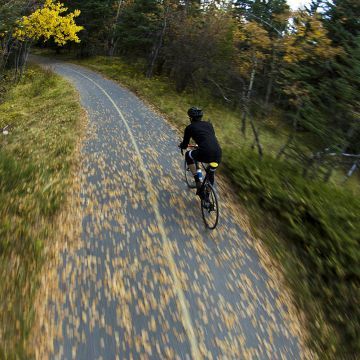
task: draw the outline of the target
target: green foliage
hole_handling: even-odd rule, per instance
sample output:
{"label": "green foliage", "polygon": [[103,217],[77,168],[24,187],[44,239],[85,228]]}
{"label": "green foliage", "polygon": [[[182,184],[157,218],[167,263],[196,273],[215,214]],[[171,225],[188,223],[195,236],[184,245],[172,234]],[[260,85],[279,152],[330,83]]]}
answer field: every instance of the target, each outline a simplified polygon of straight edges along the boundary
{"label": "green foliage", "polygon": [[290,8],[286,0],[263,1],[255,0],[257,1],[249,0],[234,0],[235,13],[244,16],[247,20],[252,21],[258,21],[263,25],[267,23],[268,29],[271,35],[277,36],[275,28],[280,31],[284,31],[286,27],[286,20],[282,19],[282,15],[287,12],[288,12]]}
{"label": "green foliage", "polygon": [[[296,296],[302,308],[306,309],[310,317],[310,326],[317,325],[315,331],[321,331],[319,351],[325,351],[330,356],[345,357],[351,354],[358,354],[360,350],[358,339],[360,328],[360,267],[360,225],[358,218],[360,211],[360,202],[352,193],[339,190],[331,186],[320,183],[307,181],[303,179],[296,168],[290,164],[281,162],[266,156],[261,162],[254,152],[238,152],[226,147],[225,152],[226,165],[230,172],[233,180],[240,190],[239,194],[242,198],[256,202],[265,213],[271,212],[273,218],[279,222],[284,235],[295,249],[300,262],[296,265],[302,264],[303,279],[301,284],[294,284],[296,289],[301,287],[307,291],[298,291]],[[308,295],[317,300],[319,305],[308,299]],[[331,324],[332,330],[326,328],[325,323]],[[324,324],[323,319],[327,320]]]}
{"label": "green foliage", "polygon": [[[87,29],[79,35],[84,43],[80,45],[80,54],[121,54],[134,61],[141,59],[144,65],[142,71],[149,75],[165,75],[175,82],[177,92],[206,87],[216,99],[220,99],[233,109],[246,113],[249,108],[256,109],[256,117],[275,106],[280,107],[288,114],[282,119],[286,126],[294,114],[298,114],[298,120],[294,130],[306,130],[319,146],[313,151],[320,151],[330,146],[349,152],[357,152],[360,132],[358,122],[360,57],[359,45],[358,0],[342,0],[327,3],[314,1],[309,10],[291,14],[285,0],[263,1],[238,0],[232,2],[232,6],[225,2],[213,1],[206,2],[170,0],[164,1],[122,0],[66,0],[66,4],[72,9],[78,8],[82,11],[78,21]],[[316,13],[320,3],[324,11]]]}
{"label": "green foliage", "polygon": [[360,86],[360,25],[359,21],[360,7],[360,3],[355,0],[339,0],[334,3],[326,3],[326,7],[324,17],[324,24],[328,28],[331,38],[335,44],[343,48],[344,52],[328,65],[330,70],[324,76],[323,83],[324,83],[322,96],[328,98],[330,104],[327,114],[333,114],[330,117],[337,126],[343,132],[344,146],[348,151],[352,152],[359,153],[360,149],[360,131],[359,114],[360,94],[359,90]]}
{"label": "green foliage", "polygon": [[71,10],[80,9],[81,13],[77,20],[77,23],[85,28],[79,35],[81,42],[79,45],[81,56],[89,56],[97,53],[106,51],[106,43],[107,45],[109,31],[113,15],[113,5],[116,1],[90,0],[63,0],[64,4]]}
{"label": "green foliage", "polygon": [[[233,31],[235,27],[234,23],[229,15],[213,9],[204,14],[199,15],[199,17],[186,17],[181,13],[175,14],[173,18],[170,22],[169,29],[165,42],[163,53],[164,63],[162,69],[169,77],[175,81],[177,91],[181,92],[190,87],[194,87],[198,89],[206,82],[208,85],[220,82],[229,77],[229,72],[226,68],[231,61],[233,52],[232,45]],[[219,89],[216,92],[218,95]]]}
{"label": "green foliage", "polygon": [[30,330],[33,318],[32,302],[37,288],[38,276],[43,260],[43,248],[48,245],[54,234],[54,221],[65,200],[70,179],[70,169],[75,160],[74,155],[75,145],[79,136],[79,121],[81,110],[75,92],[68,83],[49,72],[45,72],[37,68],[31,68],[20,84],[9,89],[0,108],[0,128],[10,124],[9,135],[0,134],[0,358],[28,358],[25,352],[25,342]]}
{"label": "green foliage", "polygon": [[154,0],[135,0],[131,5],[124,8],[121,15],[121,21],[117,27],[116,31],[119,36],[119,45],[123,52],[131,56],[138,55],[147,56],[152,48],[160,26],[160,14],[161,10],[158,1]]}

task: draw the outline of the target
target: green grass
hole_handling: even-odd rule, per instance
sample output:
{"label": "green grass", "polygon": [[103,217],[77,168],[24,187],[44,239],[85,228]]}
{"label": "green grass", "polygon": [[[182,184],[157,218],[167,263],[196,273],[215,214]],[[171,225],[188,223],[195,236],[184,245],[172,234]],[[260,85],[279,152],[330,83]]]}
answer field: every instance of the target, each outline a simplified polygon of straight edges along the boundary
{"label": "green grass", "polygon": [[[360,201],[356,195],[359,194],[359,177],[353,176],[344,189],[340,184],[344,173],[336,172],[331,184],[303,179],[299,169],[289,161],[275,159],[274,155],[286,140],[289,129],[280,123],[281,114],[273,112],[271,116],[254,120],[260,128],[261,140],[265,150],[265,157],[261,162],[258,157],[250,148],[252,138],[250,133],[245,140],[240,133],[240,114],[218,103],[205,92],[187,92],[178,94],[170,80],[165,77],[155,77],[150,80],[143,77],[143,63],[129,65],[119,58],[96,57],[75,61],[121,83],[139,95],[163,114],[181,130],[188,122],[186,111],[190,105],[199,105],[205,109],[206,117],[211,119],[215,127],[217,135],[224,149],[223,167],[232,181],[242,203],[246,205],[255,231],[284,269],[285,277],[294,294],[294,299],[301,310],[307,314],[309,334],[309,343],[322,359],[350,359],[359,357],[360,347],[359,339],[360,323],[359,285],[360,281],[359,225]],[[298,136],[304,147],[311,147],[314,141],[304,133]]]}
{"label": "green grass", "polygon": [[9,135],[5,136],[0,132],[0,358],[26,358],[25,345],[34,317],[33,301],[38,285],[38,275],[45,260],[43,250],[50,242],[53,236],[56,217],[65,201],[70,181],[70,170],[76,159],[75,150],[80,134],[81,109],[76,92],[65,80],[37,67],[31,67],[20,83],[8,89],[0,106],[0,128],[10,124]]}

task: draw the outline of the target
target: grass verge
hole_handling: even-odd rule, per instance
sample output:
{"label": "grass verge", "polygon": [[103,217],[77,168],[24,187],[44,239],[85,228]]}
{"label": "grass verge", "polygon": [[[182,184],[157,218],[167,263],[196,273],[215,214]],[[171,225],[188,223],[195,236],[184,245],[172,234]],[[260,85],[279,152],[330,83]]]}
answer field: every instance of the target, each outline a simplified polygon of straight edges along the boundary
{"label": "grass verge", "polygon": [[71,170],[77,159],[75,151],[81,132],[80,120],[83,116],[76,91],[64,80],[48,71],[32,66],[27,72],[22,81],[8,90],[0,106],[0,128],[10,124],[9,135],[0,134],[0,358],[10,359],[14,358],[27,358],[26,343],[35,315],[33,305],[34,297],[38,287],[39,274],[46,259],[44,249],[54,238],[56,219],[65,201],[71,182]]}
{"label": "grass verge", "polygon": [[255,231],[266,244],[273,255],[282,266],[287,280],[294,292],[297,304],[307,315],[310,333],[309,344],[319,355],[319,359],[357,359],[360,351],[358,339],[360,318],[359,264],[360,260],[359,242],[360,226],[358,219],[360,212],[360,201],[349,191],[340,190],[322,183],[303,179],[297,168],[291,164],[278,161],[268,155],[261,161],[253,152],[238,152],[230,148],[225,148],[225,153],[229,175],[237,186],[240,199],[248,205]]}
{"label": "grass verge", "polygon": [[[248,148],[252,140],[240,137],[240,127],[239,114],[215,103],[206,93],[186,93],[178,94],[169,80],[163,77],[144,78],[141,64],[128,65],[119,58],[96,57],[76,62],[99,72],[131,89],[165,115],[180,129],[187,125],[186,110],[189,106],[197,104],[203,107],[215,126],[219,140],[224,146],[224,164],[229,176],[236,185],[240,197],[249,210],[257,235],[268,245],[269,250],[283,267],[285,276],[295,295],[294,298],[298,305],[307,315],[310,333],[309,345],[319,354],[319,358],[356,358],[360,351],[359,337],[360,323],[359,285],[360,281],[359,223],[360,203],[352,191],[338,187],[333,184],[304,180],[296,167],[284,161],[277,160],[272,156],[284,142],[288,129],[273,126],[277,119],[268,118],[263,120],[262,142],[267,155],[262,161]],[[354,176],[352,189],[358,187],[358,179]]]}

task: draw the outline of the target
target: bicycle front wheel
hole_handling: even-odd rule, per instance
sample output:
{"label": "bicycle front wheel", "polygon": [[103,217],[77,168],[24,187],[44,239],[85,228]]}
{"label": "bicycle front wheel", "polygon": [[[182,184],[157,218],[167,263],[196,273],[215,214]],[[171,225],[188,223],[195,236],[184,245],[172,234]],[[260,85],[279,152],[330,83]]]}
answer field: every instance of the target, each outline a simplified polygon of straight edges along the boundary
{"label": "bicycle front wheel", "polygon": [[185,159],[184,162],[184,177],[187,184],[189,188],[196,188],[196,185],[194,177]]}
{"label": "bicycle front wheel", "polygon": [[218,223],[219,215],[219,209],[217,195],[213,187],[210,183],[206,183],[204,187],[204,197],[201,201],[201,207],[202,215],[205,226],[211,230],[215,229]]}

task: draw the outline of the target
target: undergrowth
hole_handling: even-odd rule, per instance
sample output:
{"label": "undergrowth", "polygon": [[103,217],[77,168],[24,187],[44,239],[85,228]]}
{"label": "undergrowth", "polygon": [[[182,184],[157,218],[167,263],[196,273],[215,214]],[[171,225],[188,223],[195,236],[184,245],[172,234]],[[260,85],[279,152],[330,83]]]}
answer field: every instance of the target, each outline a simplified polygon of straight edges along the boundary
{"label": "undergrowth", "polygon": [[38,285],[38,275],[45,260],[43,251],[45,244],[50,242],[54,233],[53,225],[67,194],[71,167],[74,162],[75,147],[80,135],[79,120],[81,116],[81,109],[76,92],[66,81],[48,71],[44,71],[37,67],[31,67],[20,83],[11,87],[7,84],[7,91],[0,106],[0,129],[9,124],[9,135],[0,134],[0,358],[25,358],[25,343],[30,331],[34,316],[33,301]]}
{"label": "undergrowth", "polygon": [[[351,359],[360,354],[359,334],[360,328],[360,252],[359,248],[360,238],[360,201],[349,191],[340,190],[323,183],[305,180],[292,164],[282,162],[266,156],[262,161],[255,153],[248,151],[239,152],[225,147],[226,166],[229,174],[239,190],[238,193],[242,200],[252,208],[252,217],[259,228],[263,229],[261,236],[278,260],[284,266],[288,281],[295,290],[295,299],[300,307],[305,310],[308,317],[311,334],[315,334],[310,341],[321,357]],[[280,233],[281,238],[274,236],[274,232]]]}

